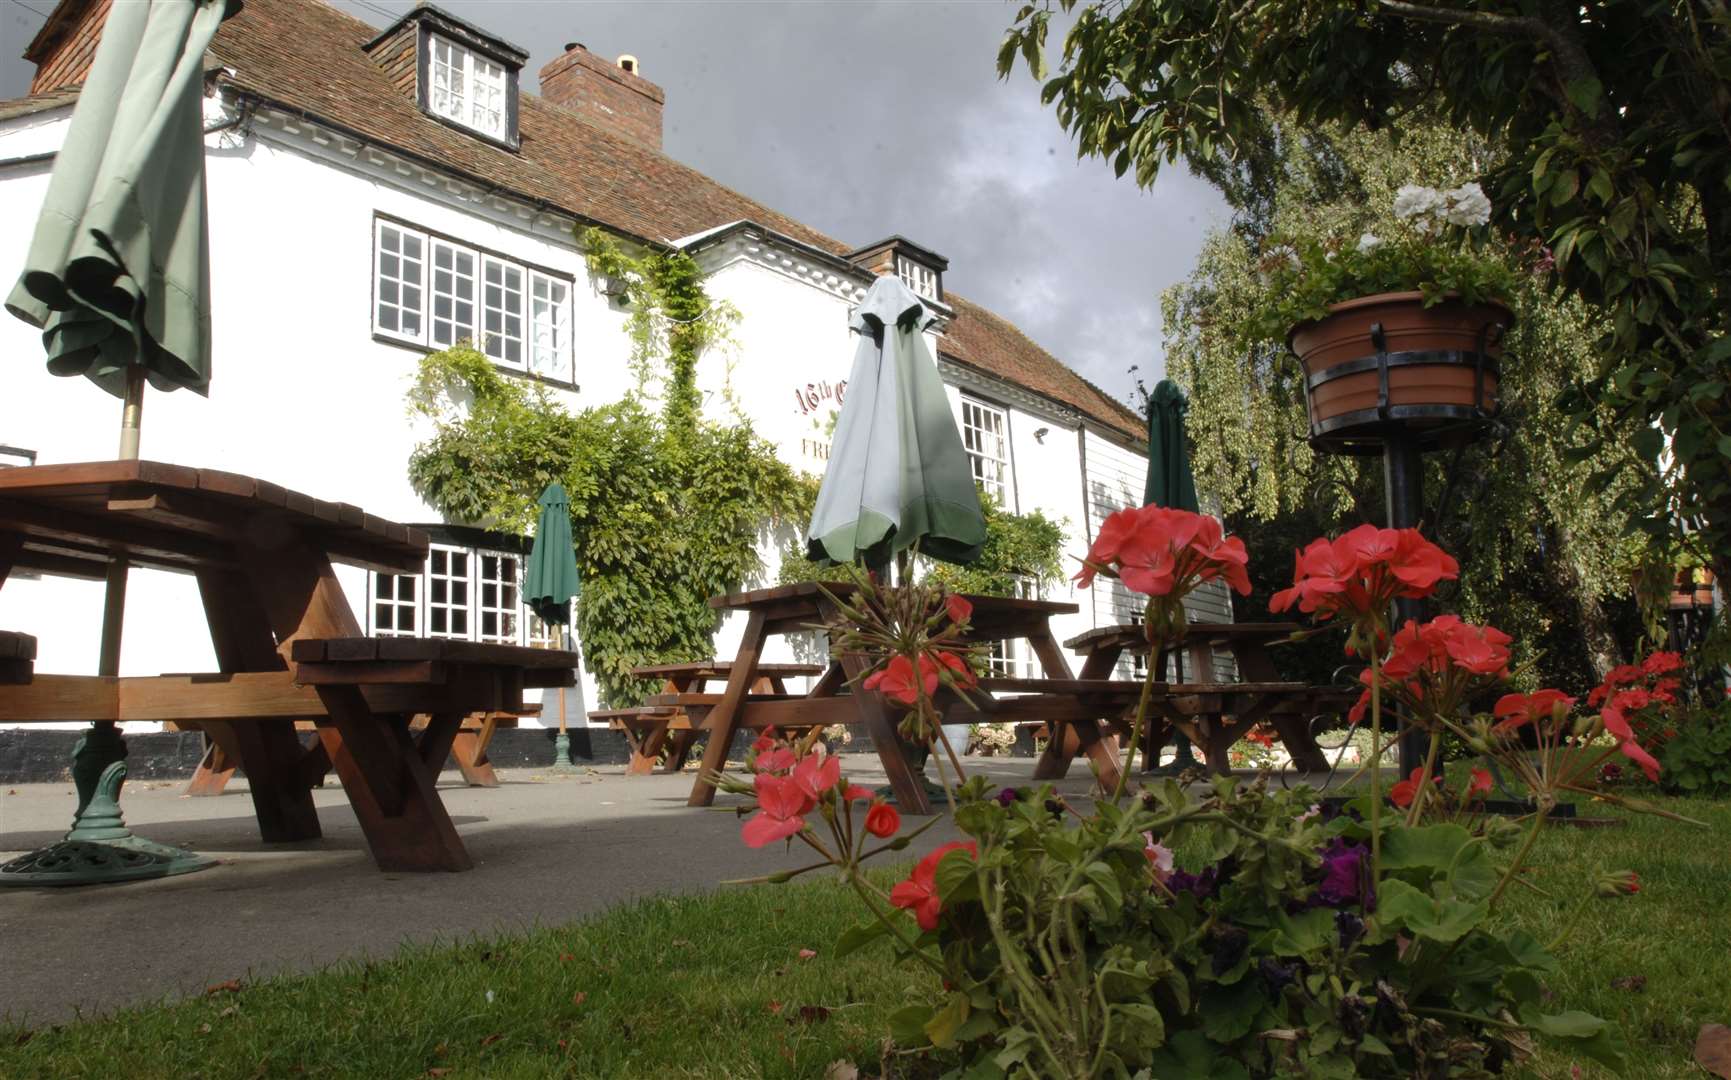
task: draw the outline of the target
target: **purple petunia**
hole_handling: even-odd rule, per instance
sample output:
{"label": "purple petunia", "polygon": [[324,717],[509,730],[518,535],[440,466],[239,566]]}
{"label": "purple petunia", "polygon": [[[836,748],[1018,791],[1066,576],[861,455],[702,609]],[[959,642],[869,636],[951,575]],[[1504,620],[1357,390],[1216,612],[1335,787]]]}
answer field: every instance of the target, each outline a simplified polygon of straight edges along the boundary
{"label": "purple petunia", "polygon": [[995,797],[1000,806],[1007,808],[1011,805],[1019,800],[1021,796],[1017,789],[1010,787],[1003,787]]}
{"label": "purple petunia", "polygon": [[1367,899],[1370,887],[1367,877],[1369,852],[1365,846],[1334,837],[1329,841],[1322,854],[1323,878],[1317,889],[1316,897],[1323,905],[1334,906]]}

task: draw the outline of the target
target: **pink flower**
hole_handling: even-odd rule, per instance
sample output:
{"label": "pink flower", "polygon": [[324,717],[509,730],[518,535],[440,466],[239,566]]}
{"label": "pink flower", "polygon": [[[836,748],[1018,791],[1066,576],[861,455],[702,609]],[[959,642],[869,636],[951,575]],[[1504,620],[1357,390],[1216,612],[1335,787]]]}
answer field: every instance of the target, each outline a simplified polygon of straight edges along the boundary
{"label": "pink flower", "polygon": [[1172,851],[1156,840],[1150,831],[1143,834],[1145,841],[1144,854],[1158,879],[1162,880],[1174,870],[1174,856]]}
{"label": "pink flower", "polygon": [[934,880],[936,869],[946,852],[959,849],[966,850],[971,858],[977,858],[977,847],[973,841],[945,843],[927,855],[916,865],[909,878],[897,884],[891,891],[890,899],[893,906],[911,910],[922,930],[929,931],[936,929],[943,905]]}
{"label": "pink flower", "polygon": [[815,805],[793,780],[760,772],[753,778],[759,811],[745,822],[742,828],[742,840],[749,847],[758,848],[796,834],[805,827],[803,815]]}
{"label": "pink flower", "polygon": [[796,764],[797,758],[793,750],[786,747],[775,747],[758,754],[754,762],[754,770],[759,773],[784,773]]}

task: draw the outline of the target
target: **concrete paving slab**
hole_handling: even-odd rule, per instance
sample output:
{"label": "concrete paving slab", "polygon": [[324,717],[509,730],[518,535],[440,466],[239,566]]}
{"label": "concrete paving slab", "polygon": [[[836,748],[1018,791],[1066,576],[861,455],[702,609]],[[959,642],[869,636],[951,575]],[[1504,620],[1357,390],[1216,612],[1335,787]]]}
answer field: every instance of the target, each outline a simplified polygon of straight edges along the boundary
{"label": "concrete paving slab", "polygon": [[[561,780],[528,770],[502,770],[498,789],[467,788],[454,771],[441,778],[441,792],[476,866],[460,874],[385,874],[375,870],[354,817],[335,782],[314,794],[325,836],[316,842],[266,845],[259,839],[249,797],[240,778],[217,798],[186,798],[181,782],[129,782],[121,800],[127,823],[138,835],[215,856],[220,865],[194,874],[148,882],[55,889],[0,888],[0,1017],[38,1025],[162,998],[197,994],[216,982],[315,969],[344,958],[387,955],[403,941],[458,940],[571,921],[647,894],[712,888],[718,881],[770,872],[807,861],[801,851],[749,850],[739,842],[736,814],[685,807],[693,775],[628,777],[616,766]],[[70,783],[14,785],[0,791],[0,862],[61,838],[76,800]],[[1028,759],[969,759],[968,766],[1007,784],[1027,783],[1034,763]],[[875,756],[848,754],[844,766],[851,779],[870,785],[885,783]],[[1070,797],[1085,796],[1093,778],[1080,762],[1060,787]],[[933,828],[932,843],[956,836],[948,823]],[[741,801],[723,794],[720,807]]]}

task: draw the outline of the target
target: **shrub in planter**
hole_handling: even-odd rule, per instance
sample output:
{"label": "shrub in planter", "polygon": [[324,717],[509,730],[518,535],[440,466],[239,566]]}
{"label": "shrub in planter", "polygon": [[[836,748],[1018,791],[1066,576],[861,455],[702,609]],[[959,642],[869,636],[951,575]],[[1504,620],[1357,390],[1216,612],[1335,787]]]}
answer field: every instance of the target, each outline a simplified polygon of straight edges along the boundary
{"label": "shrub in planter", "polygon": [[[1465,1077],[1498,1074],[1548,1037],[1615,1066],[1620,1054],[1603,1020],[1550,1003],[1544,985],[1556,968],[1548,943],[1498,925],[1493,912],[1520,872],[1559,791],[1592,791],[1599,768],[1619,751],[1639,762],[1642,752],[1612,719],[1576,710],[1558,691],[1504,695],[1493,714],[1464,719],[1461,706],[1507,675],[1507,637],[1445,617],[1391,634],[1385,615],[1394,596],[1421,596],[1457,572],[1451,559],[1415,532],[1363,528],[1300,552],[1294,582],[1275,602],[1349,624],[1348,649],[1369,659],[1365,709],[1379,745],[1383,696],[1397,697],[1432,734],[1432,761],[1445,731],[1516,772],[1534,792],[1539,810],[1519,824],[1481,812],[1491,778],[1478,769],[1452,790],[1421,769],[1386,791],[1373,771],[1368,794],[1332,813],[1309,791],[1277,792],[1222,777],[1197,800],[1175,783],[1096,801],[1084,814],[1047,786],[994,790],[980,777],[955,792],[954,822],[968,838],[926,851],[906,878],[885,892],[861,871],[867,860],[905,849],[938,818],[904,834],[897,810],[843,778],[838,759],[764,737],[748,756],[749,779],[714,777],[724,789],[755,795],[741,830],[746,843],[801,842],[818,857],[810,866],[758,880],[779,881],[834,866],[873,917],[837,943],[840,954],[880,942],[934,976],[933,997],[896,1012],[891,1032],[900,1047],[951,1077]],[[1080,577],[1110,574],[1149,597],[1147,631],[1156,644],[1181,630],[1176,599],[1208,575],[1239,584],[1242,549],[1211,526],[1152,507],[1115,514],[1103,526]],[[912,706],[916,726],[949,662],[889,651],[874,685]],[[1632,873],[1612,871],[1580,883],[1579,904],[1612,900],[1639,891]],[[916,624],[943,627],[940,603],[906,602]],[[1641,811],[1646,805],[1610,793],[1603,797]],[[876,595],[868,606],[889,610],[899,602]]]}

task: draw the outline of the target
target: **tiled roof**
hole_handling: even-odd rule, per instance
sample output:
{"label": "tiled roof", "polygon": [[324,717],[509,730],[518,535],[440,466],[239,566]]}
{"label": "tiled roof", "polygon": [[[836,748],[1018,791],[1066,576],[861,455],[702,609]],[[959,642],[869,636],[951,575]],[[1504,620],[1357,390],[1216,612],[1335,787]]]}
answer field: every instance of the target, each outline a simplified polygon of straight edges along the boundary
{"label": "tiled roof", "polygon": [[[576,115],[527,92],[520,93],[520,150],[516,153],[461,132],[423,113],[362,49],[379,30],[318,0],[247,0],[241,11],[222,25],[210,51],[230,71],[223,79],[240,91],[305,114],[443,168],[644,240],[666,242],[744,218],[844,258],[851,247],[777,212],[648,147],[583,122]],[[1141,430],[1138,418],[994,314],[946,291],[946,299],[958,312],[945,338],[945,351],[970,366],[1019,384],[1075,408],[1096,422],[1133,437]]]}
{"label": "tiled roof", "polygon": [[1145,438],[1144,420],[1039,346],[1011,322],[946,289],[944,300],[955,310],[955,317],[940,343],[940,352],[969,366],[1014,382],[1076,409],[1096,421],[1136,440]]}
{"label": "tiled roof", "polygon": [[74,103],[78,95],[78,87],[73,86],[30,95],[9,101],[0,102],[0,120],[9,120],[60,107]]}

